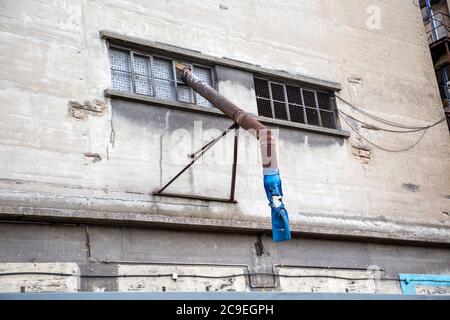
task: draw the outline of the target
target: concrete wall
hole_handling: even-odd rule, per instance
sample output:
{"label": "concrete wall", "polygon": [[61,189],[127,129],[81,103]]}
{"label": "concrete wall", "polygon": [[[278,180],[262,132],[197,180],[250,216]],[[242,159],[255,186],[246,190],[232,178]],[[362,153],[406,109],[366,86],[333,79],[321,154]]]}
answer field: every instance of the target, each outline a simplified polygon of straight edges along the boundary
{"label": "concrete wall", "polygon": [[[265,230],[270,229],[269,212],[262,186],[261,172],[253,139],[241,144],[236,197],[239,204],[224,204],[193,200],[156,197],[150,195],[187,162],[185,144],[171,134],[179,128],[194,133],[196,120],[210,130],[195,141],[197,146],[231,123],[227,119],[105,97],[103,91],[111,86],[108,55],[105,41],[98,36],[101,29],[139,38],[162,42],[215,56],[236,59],[276,70],[283,70],[342,84],[341,96],[381,117],[407,124],[426,125],[444,117],[419,8],[410,1],[262,1],[93,1],[50,1],[2,1],[0,19],[0,93],[1,123],[0,140],[0,211],[3,218],[12,219],[89,221],[123,223],[159,223]],[[317,234],[333,234],[441,242],[449,243],[450,177],[449,157],[450,141],[445,122],[429,130],[418,145],[409,151],[393,153],[369,147],[341,120],[343,129],[353,132],[349,139],[285,128],[279,130],[280,162],[284,183],[285,199],[295,230]],[[171,190],[210,196],[227,196],[229,191],[230,163],[212,165],[205,163],[187,172]],[[366,129],[353,124],[355,130],[384,147],[402,149],[416,142],[421,133],[398,134]],[[219,90],[246,109],[255,113],[254,90],[233,79],[220,79]],[[224,148],[217,158],[230,159],[232,148]],[[373,14],[378,12],[380,25],[373,24]],[[339,102],[339,108],[351,114],[349,107]]]}
{"label": "concrete wall", "polygon": [[[0,223],[0,292],[11,291],[33,291],[62,291],[65,285],[69,285],[68,291],[92,291],[101,292],[124,291],[144,291],[157,292],[184,291],[213,292],[220,291],[315,292],[382,293],[401,294],[399,273],[448,275],[450,271],[450,256],[447,248],[437,248],[315,239],[295,239],[283,245],[273,243],[270,236],[259,236],[214,232],[177,231],[142,228],[81,225]],[[445,287],[425,287],[418,288],[417,292],[428,294],[441,294],[447,292]],[[57,275],[14,275],[4,276],[3,272],[25,272],[57,272]],[[67,274],[63,278],[60,273]]]}

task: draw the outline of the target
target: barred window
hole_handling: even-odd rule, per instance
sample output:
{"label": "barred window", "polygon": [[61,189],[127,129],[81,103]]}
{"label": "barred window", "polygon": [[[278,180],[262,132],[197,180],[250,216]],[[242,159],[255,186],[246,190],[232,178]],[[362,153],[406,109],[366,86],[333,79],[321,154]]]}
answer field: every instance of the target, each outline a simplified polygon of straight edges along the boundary
{"label": "barred window", "polygon": [[[131,50],[110,46],[109,53],[111,66],[112,88],[116,90],[134,93],[159,98],[166,100],[177,101],[195,104],[203,106],[212,107],[212,104],[196,93],[180,79],[176,78],[175,64],[177,61],[167,58],[139,53]],[[182,61],[182,63],[190,65],[194,74],[209,85],[215,87],[213,72],[211,68]]]}
{"label": "barred window", "polygon": [[335,102],[333,93],[308,89],[297,86],[275,82],[255,77],[254,81],[257,100],[258,112],[260,116],[323,127],[337,129],[335,110]]}

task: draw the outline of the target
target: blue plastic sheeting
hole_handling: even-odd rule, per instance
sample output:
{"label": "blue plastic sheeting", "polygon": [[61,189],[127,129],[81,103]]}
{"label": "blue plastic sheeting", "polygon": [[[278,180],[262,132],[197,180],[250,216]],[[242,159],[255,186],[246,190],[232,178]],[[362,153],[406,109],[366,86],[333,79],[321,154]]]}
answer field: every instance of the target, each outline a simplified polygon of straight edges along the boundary
{"label": "blue plastic sheeting", "polygon": [[403,294],[408,295],[416,295],[416,286],[440,286],[438,287],[446,286],[450,286],[450,275],[438,275],[404,274],[399,274],[399,277]]}
{"label": "blue plastic sheeting", "polygon": [[247,300],[251,301],[264,300],[450,300],[450,296],[419,296],[397,295],[371,294],[347,294],[325,293],[272,293],[250,292],[245,293],[233,292],[184,292],[180,293],[176,292],[79,292],[75,293],[0,293],[0,300]]}
{"label": "blue plastic sheeting", "polygon": [[278,242],[287,241],[291,239],[291,235],[289,221],[288,213],[281,198],[280,199],[279,203],[275,203],[273,199],[274,196],[281,197],[283,196],[281,179],[279,173],[275,173],[277,174],[264,175],[264,186],[271,210],[272,222],[272,227],[273,241]]}

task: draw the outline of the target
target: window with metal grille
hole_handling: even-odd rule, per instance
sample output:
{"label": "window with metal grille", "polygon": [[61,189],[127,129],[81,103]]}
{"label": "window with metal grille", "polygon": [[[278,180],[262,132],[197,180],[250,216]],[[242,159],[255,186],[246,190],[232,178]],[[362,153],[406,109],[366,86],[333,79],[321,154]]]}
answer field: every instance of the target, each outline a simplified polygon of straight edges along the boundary
{"label": "window with metal grille", "polygon": [[[176,78],[175,63],[176,61],[169,58],[146,54],[118,47],[110,46],[109,53],[111,66],[112,88],[116,90],[134,93],[159,98],[166,100],[177,101],[195,104],[203,106],[213,107],[208,101],[196,93],[180,79]],[[208,67],[181,61],[190,65],[194,74],[209,85],[215,88],[213,70]]]}
{"label": "window with metal grille", "polygon": [[258,111],[260,116],[323,127],[337,129],[335,110],[335,102],[333,94],[329,92],[308,89],[293,85],[275,82],[265,79],[255,77],[254,81],[257,100]]}

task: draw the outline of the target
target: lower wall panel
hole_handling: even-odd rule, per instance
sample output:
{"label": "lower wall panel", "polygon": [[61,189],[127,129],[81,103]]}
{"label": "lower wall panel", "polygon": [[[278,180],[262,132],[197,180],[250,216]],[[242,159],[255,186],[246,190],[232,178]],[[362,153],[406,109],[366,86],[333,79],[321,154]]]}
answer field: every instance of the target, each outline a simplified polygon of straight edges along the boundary
{"label": "lower wall panel", "polygon": [[[398,274],[421,274],[450,275],[450,248],[444,248],[391,245],[359,242],[310,239],[295,239],[286,243],[273,243],[270,237],[264,236],[210,232],[195,232],[141,228],[53,224],[13,223],[0,223],[0,292],[15,292],[134,291],[146,292],[177,291],[218,292],[231,291],[239,292],[262,291],[337,293],[402,293]],[[448,287],[417,287],[416,292],[422,294],[448,294]]]}

